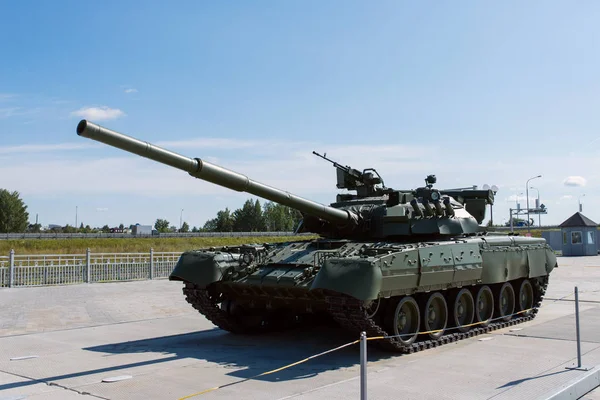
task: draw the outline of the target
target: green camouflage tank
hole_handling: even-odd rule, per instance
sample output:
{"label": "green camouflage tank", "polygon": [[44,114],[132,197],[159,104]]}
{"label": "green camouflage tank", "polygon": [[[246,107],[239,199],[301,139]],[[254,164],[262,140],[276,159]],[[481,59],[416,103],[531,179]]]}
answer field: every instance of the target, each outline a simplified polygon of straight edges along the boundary
{"label": "green camouflage tank", "polygon": [[311,316],[328,315],[345,329],[356,334],[365,331],[368,336],[385,336],[377,344],[392,351],[412,352],[533,319],[544,295],[550,273],[557,265],[555,254],[544,239],[487,233],[481,226],[488,203],[493,205],[494,197],[492,190],[457,189],[443,190],[435,188],[435,175],[426,176],[424,187],[408,190],[398,190],[387,187],[375,169],[357,170],[334,162],[319,154],[315,154],[333,163],[337,173],[337,187],[354,193],[338,194],[335,202],[327,206],[257,182],[244,175],[196,158],[189,158],[83,120],[77,125],[77,134],[188,172],[192,176],[238,191],[243,191],[299,210],[304,217],[296,232],[311,232],[319,235],[319,239],[260,245],[252,244],[184,252],[168,279],[183,282],[183,291],[190,304],[218,327],[234,333],[259,333],[312,320]]}

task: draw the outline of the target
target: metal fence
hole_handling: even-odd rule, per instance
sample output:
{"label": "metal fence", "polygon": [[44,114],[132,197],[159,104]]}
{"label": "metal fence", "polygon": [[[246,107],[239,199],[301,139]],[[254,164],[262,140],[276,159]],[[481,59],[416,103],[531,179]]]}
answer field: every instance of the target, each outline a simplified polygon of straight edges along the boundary
{"label": "metal fence", "polygon": [[277,236],[299,236],[312,235],[308,233],[295,234],[294,232],[209,232],[165,233],[146,234],[116,233],[56,233],[45,232],[41,233],[0,233],[0,240],[35,239],[59,239],[82,238],[171,238],[194,237],[254,237]]}
{"label": "metal fence", "polygon": [[8,256],[0,256],[0,287],[14,287],[58,285],[99,282],[109,282],[166,278],[173,269],[182,252],[155,252],[151,250],[146,253],[92,253],[88,250],[85,254],[51,255],[17,255],[12,249]]}

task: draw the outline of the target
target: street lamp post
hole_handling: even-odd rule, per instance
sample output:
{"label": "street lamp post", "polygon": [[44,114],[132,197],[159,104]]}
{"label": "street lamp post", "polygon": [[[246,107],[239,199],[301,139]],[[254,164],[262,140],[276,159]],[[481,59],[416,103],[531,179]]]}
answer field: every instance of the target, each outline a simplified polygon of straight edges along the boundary
{"label": "street lamp post", "polygon": [[526,185],[526,192],[527,212],[527,220],[528,232],[530,232],[530,225],[529,220],[530,222],[529,207],[529,200],[528,196],[529,182],[530,181],[534,179],[542,177],[542,175],[538,175],[527,180]]}
{"label": "street lamp post", "polygon": [[179,232],[181,232],[182,226],[182,217],[184,209],[181,209],[180,216],[180,225]]}
{"label": "street lamp post", "polygon": [[[540,198],[539,189],[534,187],[530,187],[530,189],[538,191],[537,192],[537,201],[536,208],[538,208],[540,203]],[[541,213],[539,213],[540,210],[536,210],[538,211],[538,227],[541,227]]]}
{"label": "street lamp post", "polygon": [[582,210],[581,198],[585,196],[585,194],[581,194],[583,195],[579,196],[578,201],[579,207],[579,211],[581,214]]}

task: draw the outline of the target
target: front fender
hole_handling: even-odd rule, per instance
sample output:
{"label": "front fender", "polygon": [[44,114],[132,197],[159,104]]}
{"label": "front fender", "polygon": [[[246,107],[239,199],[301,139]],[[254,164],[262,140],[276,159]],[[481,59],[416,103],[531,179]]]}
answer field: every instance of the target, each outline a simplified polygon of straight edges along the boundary
{"label": "front fender", "polygon": [[313,283],[310,289],[325,289],[334,291],[348,295],[363,301],[376,299],[380,291],[382,279],[381,269],[377,265],[366,259],[340,259],[330,258],[325,261],[317,274]]}
{"label": "front fender", "polygon": [[169,280],[176,280],[190,282],[195,284],[203,288],[214,282],[219,281],[223,278],[225,271],[238,262],[233,255],[229,253],[202,251],[190,251],[182,254],[174,269],[169,276]]}

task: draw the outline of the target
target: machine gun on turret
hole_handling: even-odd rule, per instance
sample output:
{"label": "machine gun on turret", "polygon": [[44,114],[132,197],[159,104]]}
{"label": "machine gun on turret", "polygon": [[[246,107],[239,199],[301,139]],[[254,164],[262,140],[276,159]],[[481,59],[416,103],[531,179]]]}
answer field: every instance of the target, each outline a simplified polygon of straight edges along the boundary
{"label": "machine gun on turret", "polygon": [[[386,188],[383,180],[378,172],[373,168],[368,168],[361,171],[354,169],[349,166],[344,166],[328,158],[325,153],[322,155],[313,150],[313,154],[333,164],[337,171],[337,182],[336,187],[339,189],[356,190],[358,197],[366,197],[383,194]],[[380,188],[375,186],[381,184]]]}

